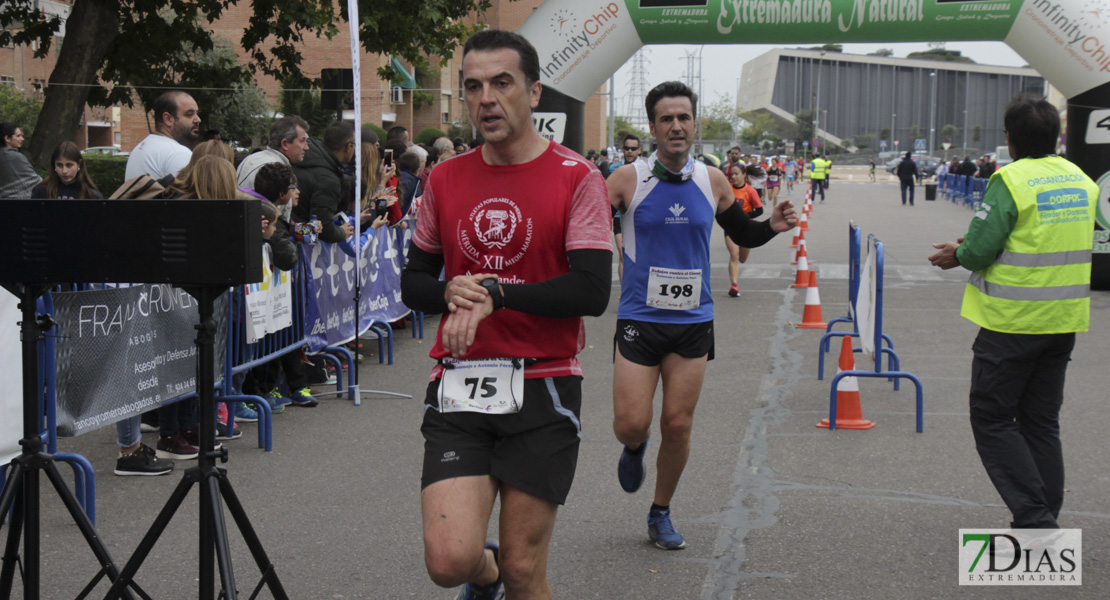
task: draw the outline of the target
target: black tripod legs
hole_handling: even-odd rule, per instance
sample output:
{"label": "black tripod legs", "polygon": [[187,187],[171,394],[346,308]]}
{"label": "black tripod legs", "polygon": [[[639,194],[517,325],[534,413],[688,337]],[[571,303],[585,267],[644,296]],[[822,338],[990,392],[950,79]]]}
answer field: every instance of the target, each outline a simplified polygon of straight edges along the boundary
{"label": "black tripod legs", "polygon": [[[65,483],[50,455],[39,453],[18,457],[12,464],[11,474],[0,496],[0,514],[6,514],[9,507],[14,506],[0,573],[0,597],[10,598],[14,583],[15,568],[19,561],[18,549],[22,534],[24,542],[24,571],[23,575],[24,597],[38,599],[40,595],[39,544],[39,514],[38,471],[44,471],[102,568],[98,572],[77,598],[85,598],[105,575],[114,582],[119,580],[120,576],[113,560],[84,511]],[[132,600],[133,596],[125,585],[121,589],[121,597]]]}
{"label": "black tripod legs", "polygon": [[12,463],[11,470],[5,486],[0,494],[0,519],[7,518],[10,508],[15,508],[11,512],[8,535],[2,559],[3,563],[0,573],[0,596],[10,598],[14,577],[15,569],[19,562],[19,545],[23,528],[24,516],[22,494],[18,493],[21,489],[23,470],[22,464],[17,461]]}
{"label": "black tripod legs", "polygon": [[275,600],[288,600],[288,596],[283,587],[276,573],[274,566],[270,561],[263,547],[261,542],[249,521],[248,515],[227,478],[225,472],[218,479],[219,489],[225,500],[228,510],[240,531],[262,575],[262,579],[258,583],[250,598],[254,598],[264,585],[268,586]]}
{"label": "black tripod legs", "polygon": [[[215,572],[214,566],[218,569],[221,582],[221,599],[234,600],[238,598],[223,507],[224,501],[261,572],[262,578],[251,597],[255,597],[263,586],[268,586],[275,600],[289,600],[287,595],[252,526],[242,505],[227,478],[226,470],[218,467],[195,467],[186,471],[184,476],[114,583],[104,600],[116,600],[135,575],[195,484],[200,484],[201,519],[199,581],[201,598],[212,598]],[[215,565],[212,559],[212,549],[215,548]]]}
{"label": "black tripod legs", "polygon": [[186,471],[184,476],[175,489],[135,551],[122,570],[119,577],[114,583],[104,600],[114,600],[119,597],[124,589],[132,580],[172,518],[187,496],[199,473],[198,469],[194,468]]}

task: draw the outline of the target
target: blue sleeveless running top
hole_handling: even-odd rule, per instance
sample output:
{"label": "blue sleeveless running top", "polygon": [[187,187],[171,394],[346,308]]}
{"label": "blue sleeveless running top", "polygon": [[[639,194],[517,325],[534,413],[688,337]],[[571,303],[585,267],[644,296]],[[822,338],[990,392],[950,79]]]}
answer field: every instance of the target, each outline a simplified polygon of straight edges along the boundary
{"label": "blue sleeveless running top", "polygon": [[708,170],[703,163],[692,160],[692,176],[679,183],[662,182],[650,173],[656,157],[652,155],[648,161],[636,161],[637,182],[635,193],[622,217],[624,271],[618,318],[660,323],[686,324],[713,320],[713,310],[710,283],[711,270],[710,245],[717,205],[712,193]]}

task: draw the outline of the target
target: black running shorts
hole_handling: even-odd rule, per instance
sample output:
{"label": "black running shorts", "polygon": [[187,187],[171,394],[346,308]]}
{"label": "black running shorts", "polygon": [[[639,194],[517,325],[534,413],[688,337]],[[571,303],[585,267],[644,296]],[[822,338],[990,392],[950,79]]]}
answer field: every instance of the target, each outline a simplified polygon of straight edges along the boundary
{"label": "black running shorts", "polygon": [[708,355],[708,360],[714,359],[714,348],[713,321],[689,324],[671,324],[647,322],[628,319],[618,319],[614,343],[615,347],[614,352],[619,351],[623,357],[634,363],[645,366],[658,366],[666,354],[677,354],[685,358],[697,358]]}
{"label": "black running shorts", "polygon": [[531,495],[560,504],[564,504],[575,475],[580,440],[581,376],[560,377],[524,380],[524,400],[521,411],[515,414],[495,415],[468,412],[440,413],[438,396],[439,380],[428,385],[421,431],[425,439],[422,488],[439,481],[456,477],[489,475],[502,482]]}

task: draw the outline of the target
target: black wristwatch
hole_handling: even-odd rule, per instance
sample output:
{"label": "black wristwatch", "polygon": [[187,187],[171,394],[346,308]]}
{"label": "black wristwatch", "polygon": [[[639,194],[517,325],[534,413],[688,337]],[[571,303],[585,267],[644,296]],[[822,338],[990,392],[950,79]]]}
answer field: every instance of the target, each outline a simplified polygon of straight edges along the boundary
{"label": "black wristwatch", "polygon": [[489,293],[495,311],[505,307],[505,302],[499,284],[498,279],[493,277],[488,277],[479,282],[479,285],[486,289]]}

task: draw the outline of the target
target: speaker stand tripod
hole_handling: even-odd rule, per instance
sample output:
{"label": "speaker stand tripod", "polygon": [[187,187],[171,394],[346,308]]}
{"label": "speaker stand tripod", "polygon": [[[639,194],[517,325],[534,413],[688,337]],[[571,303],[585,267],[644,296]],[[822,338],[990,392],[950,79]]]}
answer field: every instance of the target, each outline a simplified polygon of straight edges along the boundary
{"label": "speaker stand tripod", "polygon": [[273,597],[278,600],[288,600],[287,595],[242,505],[228,479],[226,469],[215,465],[216,459],[227,462],[227,450],[214,451],[215,421],[214,394],[214,347],[217,324],[213,317],[215,300],[228,289],[209,286],[181,286],[197,300],[200,320],[196,326],[198,355],[197,379],[200,447],[197,466],[186,470],[182,479],[108,592],[105,600],[116,600],[132,579],[195,484],[200,485],[199,558],[199,600],[214,599],[215,568],[218,564],[221,587],[220,599],[234,600],[238,598],[223,508],[224,502],[262,574],[250,597],[255,598],[264,586],[268,586]]}
{"label": "speaker stand tripod", "polygon": [[[21,454],[12,461],[10,475],[0,493],[0,520],[14,506],[0,570],[0,596],[10,598],[13,589],[16,566],[20,562],[19,549],[21,534],[23,543],[22,569],[24,598],[28,600],[40,598],[41,567],[40,562],[40,472],[45,473],[101,566],[99,571],[79,595],[79,599],[85,598],[105,575],[113,582],[120,582],[118,569],[90,521],[57,469],[52,455],[43,451],[39,428],[38,371],[37,345],[53,324],[48,318],[39,319],[36,310],[36,299],[48,288],[40,284],[5,284],[4,287],[19,297],[22,314],[21,329],[23,396],[23,437],[19,443],[22,448]],[[126,585],[119,585],[119,592],[127,599],[133,598]]]}

